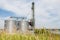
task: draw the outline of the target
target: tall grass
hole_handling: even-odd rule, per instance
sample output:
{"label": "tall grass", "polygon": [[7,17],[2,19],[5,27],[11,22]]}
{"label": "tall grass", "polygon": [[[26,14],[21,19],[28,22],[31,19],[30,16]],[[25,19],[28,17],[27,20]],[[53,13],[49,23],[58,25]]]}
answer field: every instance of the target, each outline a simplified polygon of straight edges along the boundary
{"label": "tall grass", "polygon": [[4,32],[0,33],[0,40],[60,40],[60,35],[58,34],[52,34],[51,32],[44,29],[38,30],[36,28],[35,33],[36,34],[16,34],[18,33],[14,34],[8,34]]}

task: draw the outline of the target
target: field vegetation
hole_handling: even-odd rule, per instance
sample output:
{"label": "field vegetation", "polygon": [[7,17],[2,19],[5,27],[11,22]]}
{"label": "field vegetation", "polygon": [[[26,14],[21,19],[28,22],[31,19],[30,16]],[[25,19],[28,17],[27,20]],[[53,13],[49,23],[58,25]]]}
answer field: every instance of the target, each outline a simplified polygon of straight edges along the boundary
{"label": "field vegetation", "polygon": [[34,34],[17,34],[19,33],[13,34],[8,34],[4,32],[1,32],[0,35],[0,40],[60,40],[60,34],[54,34],[49,31],[50,30],[40,29],[35,29]]}

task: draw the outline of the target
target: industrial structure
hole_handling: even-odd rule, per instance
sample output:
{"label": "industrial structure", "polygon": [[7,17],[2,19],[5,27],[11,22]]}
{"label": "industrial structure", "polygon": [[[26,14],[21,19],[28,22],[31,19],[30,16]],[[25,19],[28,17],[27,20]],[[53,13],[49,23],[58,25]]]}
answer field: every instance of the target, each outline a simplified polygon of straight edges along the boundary
{"label": "industrial structure", "polygon": [[[28,25],[28,21],[26,21],[22,16],[21,18],[17,17],[9,17],[9,18],[5,20],[5,27],[4,28],[6,32],[10,33],[23,32],[27,30],[29,23]],[[18,18],[20,19],[17,19]]]}
{"label": "industrial structure", "polygon": [[9,18],[5,20],[5,27],[4,28],[6,32],[11,33],[19,32],[20,33],[26,33],[27,31],[34,32],[35,25],[34,12],[34,2],[32,2],[32,17],[29,21],[25,19],[27,18],[23,17],[9,17]]}

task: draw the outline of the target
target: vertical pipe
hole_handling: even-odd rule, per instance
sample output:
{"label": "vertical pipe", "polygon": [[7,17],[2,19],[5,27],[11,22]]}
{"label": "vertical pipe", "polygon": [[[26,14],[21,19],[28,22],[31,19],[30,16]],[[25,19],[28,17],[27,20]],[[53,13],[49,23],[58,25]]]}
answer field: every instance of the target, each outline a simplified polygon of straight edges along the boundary
{"label": "vertical pipe", "polygon": [[34,2],[32,2],[32,17],[33,29],[35,26],[35,19],[34,16],[35,18],[34,11]]}

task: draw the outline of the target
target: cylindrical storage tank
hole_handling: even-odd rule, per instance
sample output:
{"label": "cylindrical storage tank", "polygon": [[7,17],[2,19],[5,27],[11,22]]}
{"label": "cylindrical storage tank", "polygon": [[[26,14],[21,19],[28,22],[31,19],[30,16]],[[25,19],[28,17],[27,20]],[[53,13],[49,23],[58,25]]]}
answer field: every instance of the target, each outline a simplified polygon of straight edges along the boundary
{"label": "cylindrical storage tank", "polygon": [[12,33],[13,29],[14,23],[11,19],[9,22],[9,26],[8,30],[9,28],[9,33]]}
{"label": "cylindrical storage tank", "polygon": [[4,28],[6,32],[8,32],[9,24],[9,20],[5,20],[5,23]]}
{"label": "cylindrical storage tank", "polygon": [[16,30],[16,21],[14,20],[6,20],[5,24],[5,28],[8,33],[14,33]]}
{"label": "cylindrical storage tank", "polygon": [[10,21],[6,20],[5,21],[4,29],[6,30],[8,27],[9,22]]}
{"label": "cylindrical storage tank", "polygon": [[21,29],[22,33],[26,33],[28,30],[28,25],[29,27],[28,21],[22,20],[21,23]]}

